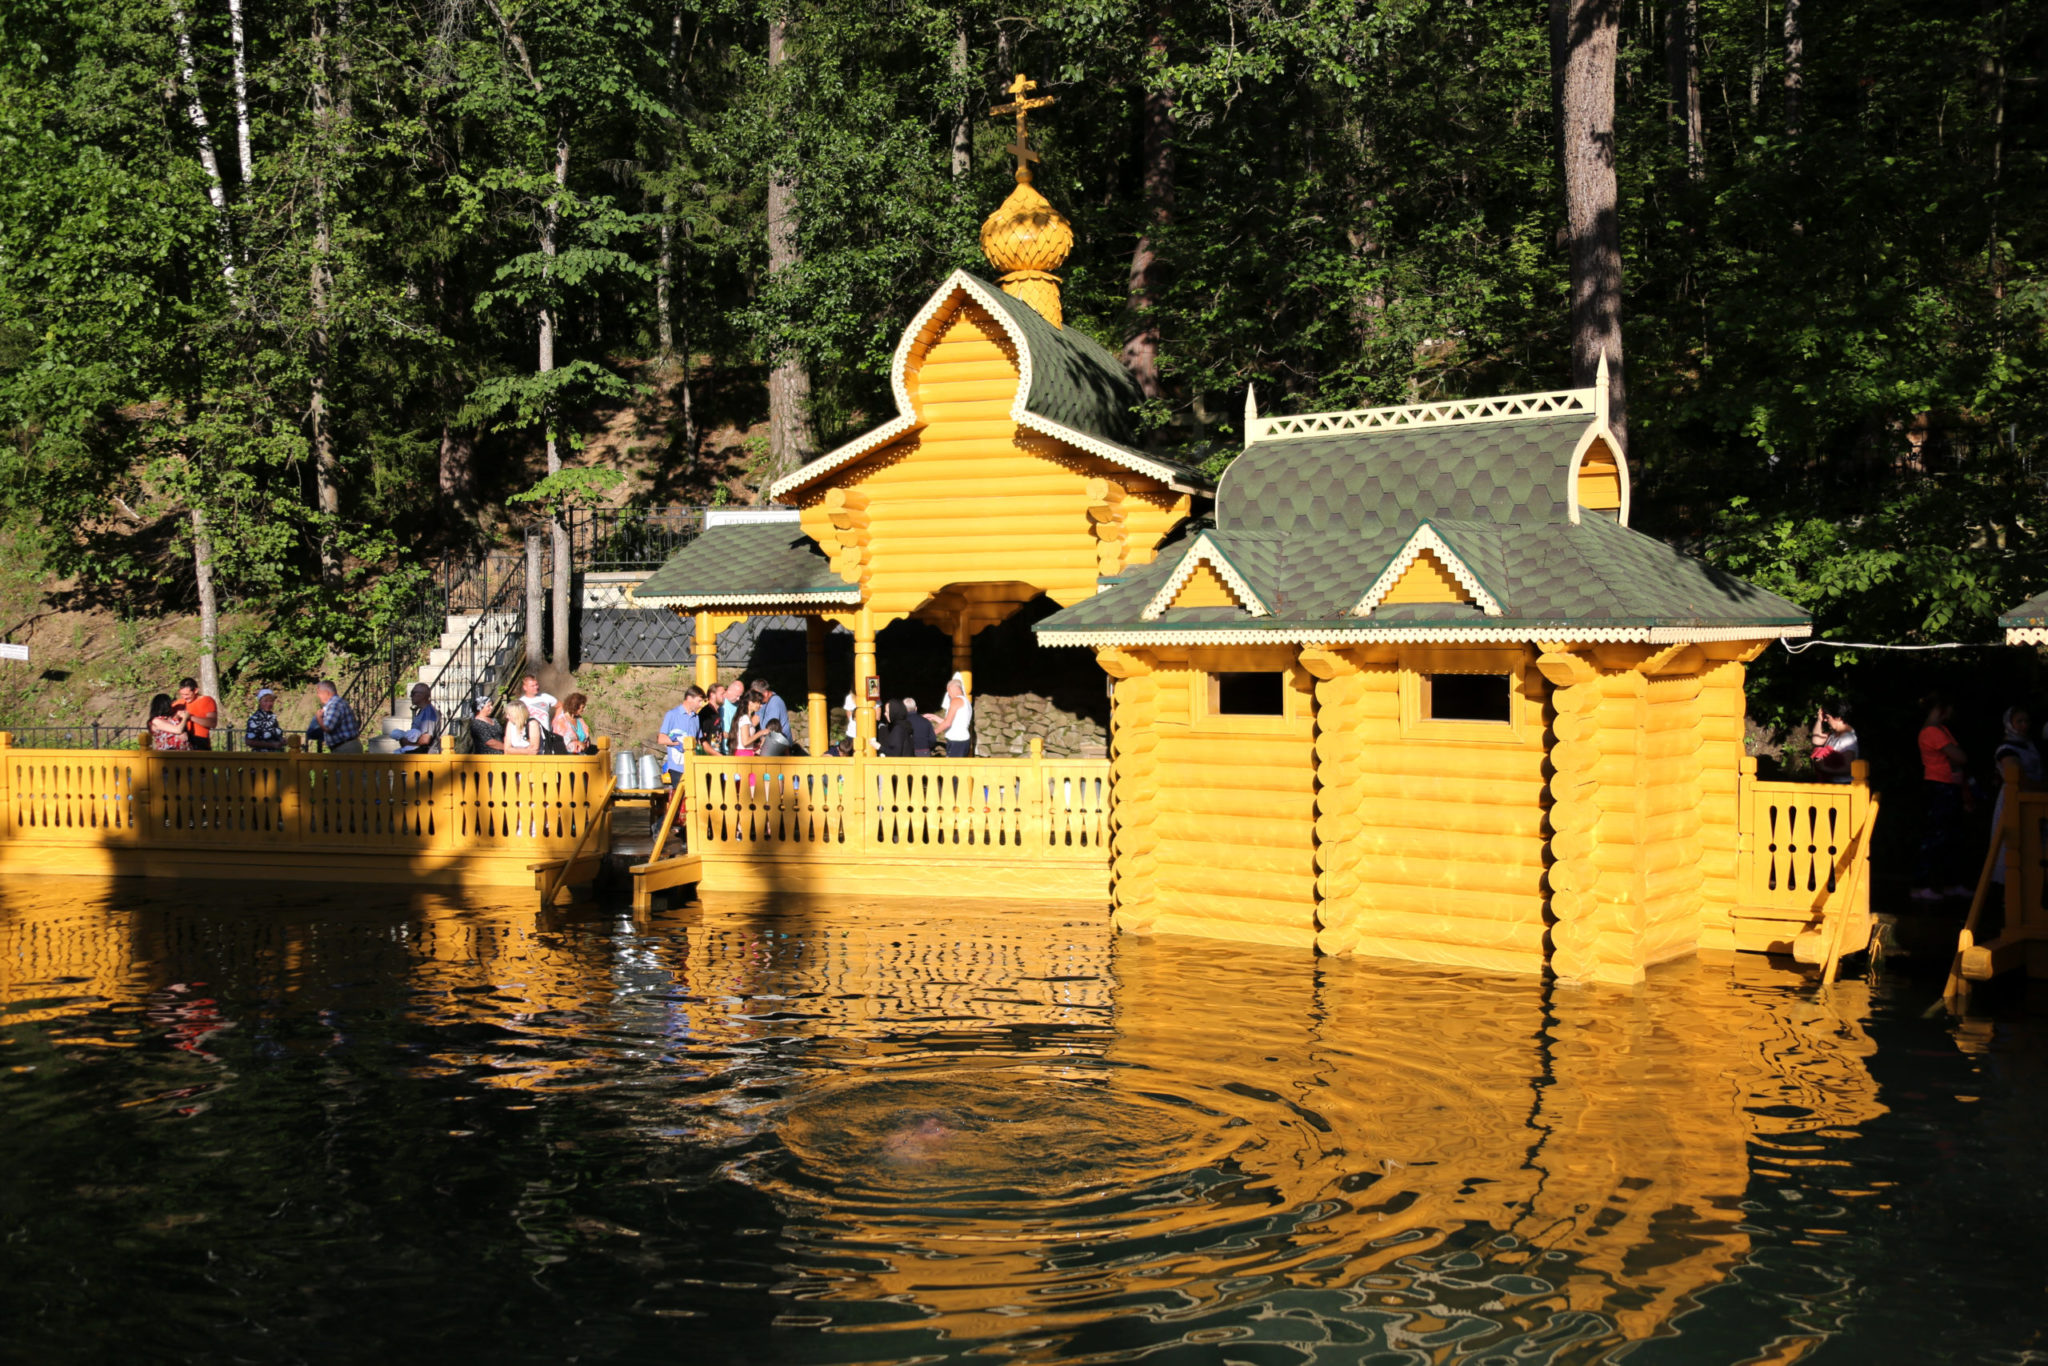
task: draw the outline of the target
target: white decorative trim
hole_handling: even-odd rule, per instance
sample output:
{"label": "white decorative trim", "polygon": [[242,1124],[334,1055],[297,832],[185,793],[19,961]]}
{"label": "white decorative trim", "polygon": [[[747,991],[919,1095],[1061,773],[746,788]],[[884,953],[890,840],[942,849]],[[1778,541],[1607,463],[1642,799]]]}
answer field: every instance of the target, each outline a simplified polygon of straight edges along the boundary
{"label": "white decorative trim", "polygon": [[767,492],[776,500],[927,424],[916,415],[908,387],[907,366],[920,335],[958,291],[967,294],[997,321],[1016,350],[1019,369],[1018,389],[1009,416],[1015,424],[1053,438],[1113,464],[1157,480],[1177,492],[1198,495],[1208,490],[1188,483],[1178,470],[1030,411],[1027,406],[1033,382],[1033,357],[1024,335],[985,283],[958,269],[943,282],[906,327],[891,362],[890,381],[900,415],[776,481]]}
{"label": "white decorative trim", "polygon": [[1595,440],[1604,441],[1616,464],[1620,486],[1619,523],[1626,528],[1631,507],[1632,487],[1630,472],[1619,441],[1608,426],[1603,415],[1587,428],[1576,445],[1568,466],[1567,503],[1570,522],[1575,525],[1582,523],[1578,492],[1580,469]]}
{"label": "white decorative trim", "polygon": [[1588,388],[1474,399],[1302,415],[1247,418],[1247,442],[1294,439],[1355,432],[1365,432],[1460,424],[1473,424],[1569,414],[1597,415],[1599,389]]}
{"label": "white decorative trim", "polygon": [[2048,644],[2048,628],[2008,628],[2006,632],[2006,643],[2010,645],[2039,645]]}
{"label": "white decorative trim", "polygon": [[688,608],[785,604],[859,604],[861,592],[856,585],[842,590],[825,590],[800,592],[704,595],[690,594],[643,598],[636,590],[628,589],[627,596],[635,605],[645,607]]}
{"label": "white decorative trim", "polygon": [[1141,619],[1156,620],[1168,608],[1199,566],[1206,563],[1218,573],[1237,600],[1239,607],[1252,617],[1263,617],[1271,614],[1268,607],[1205,531],[1198,536],[1195,543],[1183,557],[1174,572],[1141,612]]}
{"label": "white decorative trim", "polygon": [[1515,627],[1399,627],[1339,629],[1313,627],[1256,629],[1251,627],[1123,629],[1095,631],[1035,631],[1036,638],[1044,645],[1081,647],[1288,644],[1325,645],[1393,643],[1442,644],[1534,643],[1539,642],[1610,644],[1619,643],[1682,644],[1807,637],[1812,631],[1811,624],[1717,628],[1663,627],[1584,628],[1567,625],[1531,625]]}
{"label": "white decorative trim", "polygon": [[787,523],[799,524],[801,515],[800,510],[792,508],[757,507],[753,508],[709,508],[703,514],[703,526],[706,531],[719,526]]}
{"label": "white decorative trim", "polygon": [[1352,616],[1366,616],[1375,610],[1424,551],[1432,551],[1457,581],[1473,598],[1487,616],[1498,617],[1504,614],[1498,601],[1428,521],[1424,521],[1352,610]]}

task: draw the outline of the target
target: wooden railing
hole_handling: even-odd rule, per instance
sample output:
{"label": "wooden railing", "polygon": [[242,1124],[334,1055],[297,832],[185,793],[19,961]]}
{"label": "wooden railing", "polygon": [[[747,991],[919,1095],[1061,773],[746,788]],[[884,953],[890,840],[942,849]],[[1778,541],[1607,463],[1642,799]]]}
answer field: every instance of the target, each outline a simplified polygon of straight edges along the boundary
{"label": "wooden railing", "polygon": [[[2022,791],[2018,760],[2007,758],[2001,767],[2006,800],[1991,840],[1944,994],[1951,1001],[1968,992],[1968,982],[1988,980],[2010,970],[2025,968],[2031,976],[2048,976],[2048,791]],[[1998,903],[2000,925],[1996,934],[1986,934],[1983,918],[1989,903]],[[1994,868],[2002,869],[2002,883],[1993,879]]]}
{"label": "wooden railing", "polygon": [[1108,865],[1108,761],[1045,759],[1035,756],[1016,759],[690,758],[688,770],[690,847],[708,861],[922,856],[1008,866],[1053,863]]}
{"label": "wooden railing", "polygon": [[1868,877],[1850,878],[1841,855],[1853,849],[1853,858],[1867,864],[1868,842],[1852,842],[1872,802],[1862,763],[1855,766],[1855,779],[1847,784],[1760,781],[1755,778],[1755,759],[1745,759],[1738,790],[1737,901],[1743,908],[1773,910],[1790,915],[1824,915],[1834,908],[1838,890],[1861,901],[1847,910],[1868,910]]}
{"label": "wooden railing", "polygon": [[535,859],[568,854],[593,824],[607,824],[607,753],[533,758],[452,754],[407,756],[56,750],[20,749],[0,732],[0,847],[73,846],[118,850],[195,851],[293,856],[330,852]]}

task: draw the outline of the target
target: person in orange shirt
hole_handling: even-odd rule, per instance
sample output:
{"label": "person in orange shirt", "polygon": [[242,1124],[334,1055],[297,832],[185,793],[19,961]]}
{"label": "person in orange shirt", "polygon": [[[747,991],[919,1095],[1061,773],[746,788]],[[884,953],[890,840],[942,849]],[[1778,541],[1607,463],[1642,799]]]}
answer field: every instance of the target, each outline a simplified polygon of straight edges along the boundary
{"label": "person in orange shirt", "polygon": [[198,682],[188,676],[180,681],[176,705],[187,717],[191,750],[211,750],[211,732],[219,720],[219,707],[216,700],[200,692]]}
{"label": "person in orange shirt", "polygon": [[[1928,901],[1971,896],[1972,889],[1955,881],[1955,848],[1957,827],[1969,802],[1966,770],[1967,757],[1949,726],[1954,707],[1937,693],[1926,698],[1927,714],[1917,742],[1923,770],[1922,789],[1925,801],[1915,887],[1910,894],[1915,900]],[[1946,879],[1951,885],[1939,886]]]}

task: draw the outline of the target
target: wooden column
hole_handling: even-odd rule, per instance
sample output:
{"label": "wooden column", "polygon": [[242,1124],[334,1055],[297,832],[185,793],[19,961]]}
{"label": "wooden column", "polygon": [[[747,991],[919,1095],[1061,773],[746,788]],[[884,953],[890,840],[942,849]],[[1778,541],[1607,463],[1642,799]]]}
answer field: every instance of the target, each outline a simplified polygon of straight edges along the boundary
{"label": "wooden column", "polygon": [[855,646],[854,691],[856,706],[854,722],[856,756],[866,758],[867,744],[875,736],[875,709],[867,696],[868,680],[876,675],[875,629],[871,609],[863,605],[856,615],[854,624]]}
{"label": "wooden column", "polygon": [[707,690],[716,684],[718,667],[717,650],[718,623],[708,611],[699,610],[695,618],[694,651],[694,681],[696,685]]}
{"label": "wooden column", "polygon": [[823,754],[829,744],[829,703],[827,694],[825,646],[831,623],[821,617],[814,616],[806,619],[807,706],[809,738],[808,750],[814,756]]}

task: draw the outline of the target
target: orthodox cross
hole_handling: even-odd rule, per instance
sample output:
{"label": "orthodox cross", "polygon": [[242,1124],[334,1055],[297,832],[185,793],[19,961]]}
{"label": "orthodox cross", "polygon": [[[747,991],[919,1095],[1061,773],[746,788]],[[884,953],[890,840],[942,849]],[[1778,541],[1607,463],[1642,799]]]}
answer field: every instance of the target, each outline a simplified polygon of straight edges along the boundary
{"label": "orthodox cross", "polygon": [[1027,117],[1028,111],[1047,106],[1055,102],[1055,96],[1031,98],[1024,93],[1035,88],[1038,82],[1027,79],[1020,71],[1006,89],[1013,97],[1011,102],[992,108],[989,116],[996,117],[1012,114],[1016,115],[1017,141],[1004,149],[1017,159],[1017,180],[1024,181],[1031,179],[1029,163],[1042,159],[1028,146]]}

